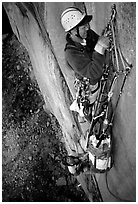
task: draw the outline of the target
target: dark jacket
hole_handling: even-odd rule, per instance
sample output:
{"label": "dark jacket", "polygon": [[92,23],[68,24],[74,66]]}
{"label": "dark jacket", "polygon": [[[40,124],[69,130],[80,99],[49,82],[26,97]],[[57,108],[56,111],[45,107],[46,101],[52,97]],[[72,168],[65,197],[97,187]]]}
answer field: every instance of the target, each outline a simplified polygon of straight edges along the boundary
{"label": "dark jacket", "polygon": [[66,37],[67,43],[65,49],[65,55],[67,62],[70,66],[75,72],[77,78],[79,78],[86,77],[90,79],[90,83],[94,85],[95,84],[101,79],[103,72],[103,67],[105,59],[105,57],[94,50],[94,49],[99,37],[94,31],[90,30],[88,30],[88,33],[86,41],[86,46],[83,46],[79,43],[72,41],[69,34],[68,33]]}

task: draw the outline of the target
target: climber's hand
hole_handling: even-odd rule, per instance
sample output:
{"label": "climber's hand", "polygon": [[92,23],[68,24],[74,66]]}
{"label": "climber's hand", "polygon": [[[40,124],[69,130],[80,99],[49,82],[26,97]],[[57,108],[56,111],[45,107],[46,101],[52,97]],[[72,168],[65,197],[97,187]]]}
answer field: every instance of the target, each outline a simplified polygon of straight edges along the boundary
{"label": "climber's hand", "polygon": [[107,49],[109,46],[110,41],[108,37],[104,36],[100,36],[102,37],[99,37],[98,42],[98,44],[102,46],[103,48]]}

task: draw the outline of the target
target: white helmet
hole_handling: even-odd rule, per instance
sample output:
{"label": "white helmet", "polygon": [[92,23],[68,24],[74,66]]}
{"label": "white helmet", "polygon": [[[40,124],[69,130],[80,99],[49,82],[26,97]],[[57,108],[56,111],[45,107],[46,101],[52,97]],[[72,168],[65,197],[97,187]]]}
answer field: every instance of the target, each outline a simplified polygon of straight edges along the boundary
{"label": "white helmet", "polygon": [[63,27],[65,30],[65,32],[67,32],[74,28],[76,26],[83,20],[86,15],[85,13],[81,13],[83,12],[77,8],[73,7],[69,7],[71,8],[68,8],[62,13],[61,18],[61,23]]}

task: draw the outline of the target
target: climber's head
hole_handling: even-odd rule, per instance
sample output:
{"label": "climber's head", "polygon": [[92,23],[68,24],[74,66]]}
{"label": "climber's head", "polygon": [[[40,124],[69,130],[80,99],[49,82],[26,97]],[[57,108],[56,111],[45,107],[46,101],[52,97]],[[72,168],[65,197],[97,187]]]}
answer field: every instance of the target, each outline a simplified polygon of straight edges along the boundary
{"label": "climber's head", "polygon": [[81,38],[84,39],[87,37],[87,31],[89,28],[89,22],[91,21],[92,17],[92,15],[87,15],[77,8],[73,7],[70,7],[68,8],[62,13],[61,18],[61,23],[65,31],[66,32],[70,32],[71,34],[76,35],[76,36]]}

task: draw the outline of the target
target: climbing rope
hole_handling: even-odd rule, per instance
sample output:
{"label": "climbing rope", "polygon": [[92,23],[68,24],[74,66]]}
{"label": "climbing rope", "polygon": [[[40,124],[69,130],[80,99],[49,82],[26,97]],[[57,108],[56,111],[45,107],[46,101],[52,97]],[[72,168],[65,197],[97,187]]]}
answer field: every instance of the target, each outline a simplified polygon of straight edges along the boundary
{"label": "climbing rope", "polygon": [[[110,18],[112,19],[110,22],[112,32],[113,44],[114,52],[115,52],[114,56],[116,60],[116,69],[114,79],[118,79],[118,77],[122,74],[124,74],[124,79],[123,79],[119,94],[114,109],[110,122],[109,126],[112,126],[113,125],[113,121],[117,107],[119,103],[120,98],[123,92],[123,89],[125,85],[125,83],[130,72],[132,68],[132,64],[129,64],[124,57],[121,51],[118,41],[116,39],[118,35],[116,27],[117,27],[116,20],[115,18],[117,13],[116,10],[116,8],[115,3],[112,8],[113,14],[114,18]],[[120,70],[119,60],[119,56],[123,67],[123,70]],[[110,91],[109,94],[113,95],[113,88],[111,93]],[[117,80],[116,81],[117,83]]]}
{"label": "climbing rope", "polygon": [[[112,126],[113,124],[113,122],[116,110],[119,103],[120,98],[123,92],[123,89],[125,85],[125,83],[130,72],[132,68],[132,65],[127,62],[122,53],[119,45],[117,45],[117,41],[115,40],[118,35],[117,34],[117,29],[115,29],[115,25],[116,21],[111,21],[111,25],[113,36],[114,42],[114,46],[116,62],[116,73],[119,77],[120,74],[124,74],[124,76],[120,90],[116,103],[115,108],[114,106],[114,111],[113,111],[109,126],[108,127],[108,128]],[[107,177],[108,173],[107,171],[106,174],[106,185],[108,190],[110,194],[118,200],[122,201],[123,202],[131,202],[133,201],[129,200],[121,198],[113,193],[110,189],[109,186]],[[119,63],[119,56],[121,61],[121,62],[123,66],[123,70],[118,69],[120,68]],[[114,4],[113,9],[116,9]],[[116,12],[114,13],[115,15],[116,17]]]}
{"label": "climbing rope", "polygon": [[122,201],[123,202],[133,202],[133,201],[122,198],[121,198],[113,193],[110,189],[109,186],[107,177],[108,173],[107,171],[105,177],[106,175],[106,185],[108,190],[110,194],[118,200]]}

